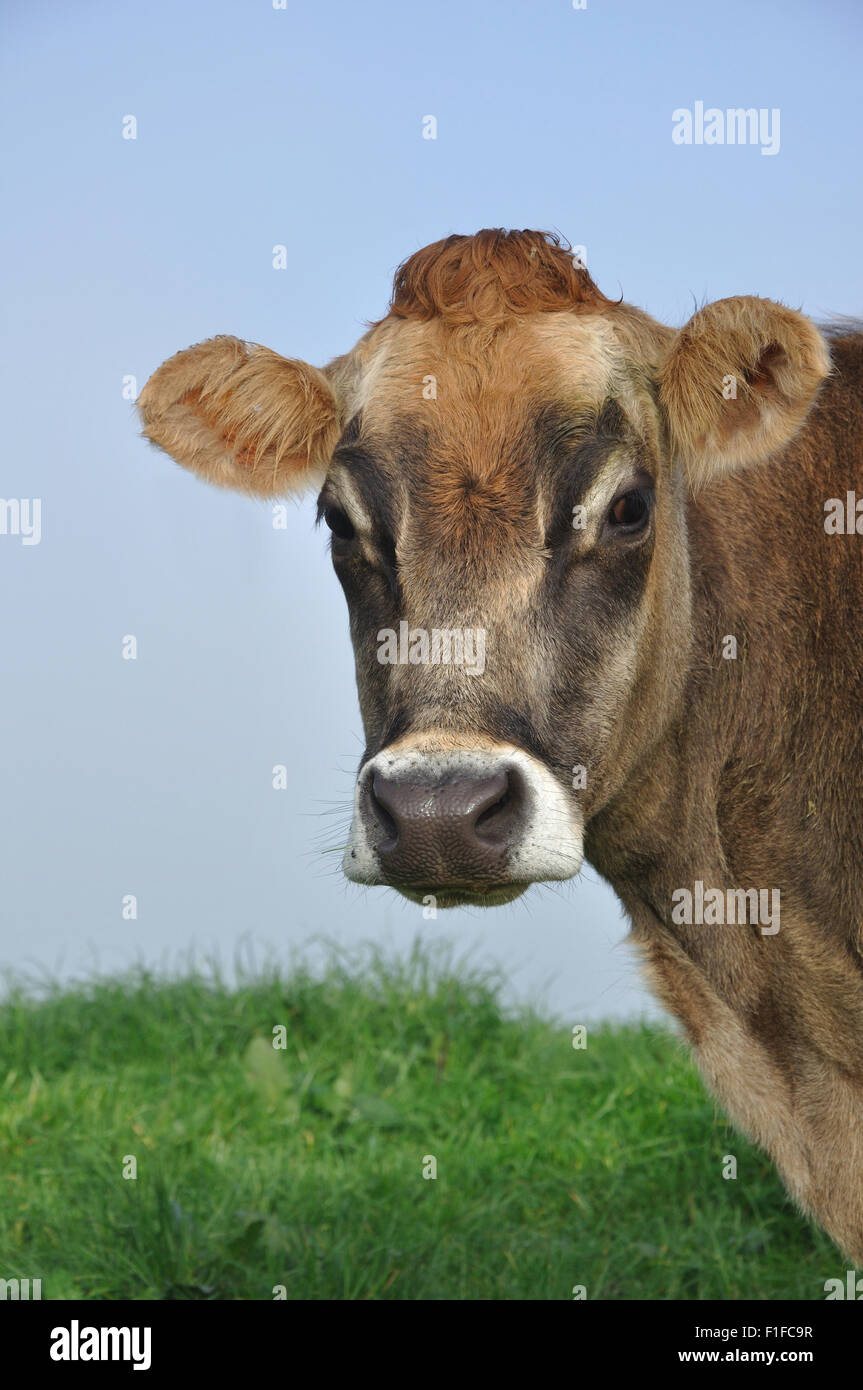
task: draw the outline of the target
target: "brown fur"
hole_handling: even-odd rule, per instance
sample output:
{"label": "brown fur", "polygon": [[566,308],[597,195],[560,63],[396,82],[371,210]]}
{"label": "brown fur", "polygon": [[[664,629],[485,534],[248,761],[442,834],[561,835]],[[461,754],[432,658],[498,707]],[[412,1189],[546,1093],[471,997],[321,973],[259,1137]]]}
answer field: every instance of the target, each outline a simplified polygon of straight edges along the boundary
{"label": "brown fur", "polygon": [[571,251],[550,234],[486,229],[473,236],[453,235],[411,255],[396,272],[389,312],[397,318],[414,318],[424,322],[437,317],[450,326],[500,323],[510,316],[575,309],[611,304],[595,285],[586,269],[575,264]]}

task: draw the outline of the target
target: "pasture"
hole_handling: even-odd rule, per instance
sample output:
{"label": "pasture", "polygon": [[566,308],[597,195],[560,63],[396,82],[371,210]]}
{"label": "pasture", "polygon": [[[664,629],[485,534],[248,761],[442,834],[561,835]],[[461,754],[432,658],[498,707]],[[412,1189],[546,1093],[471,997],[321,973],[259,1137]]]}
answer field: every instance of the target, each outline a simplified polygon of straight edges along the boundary
{"label": "pasture", "polygon": [[[500,1003],[500,982],[462,962],[417,948],[399,964],[368,949],[331,957],[324,971],[260,969],[231,988],[214,970],[171,979],[140,972],[68,988],[13,986],[0,1008],[1,1277],[42,1278],[43,1298],[271,1300],[278,1285],[288,1299],[571,1299],[574,1285],[584,1285],[589,1299],[823,1299],[825,1279],[844,1276],[846,1263],[827,1238],[794,1212],[769,1161],[724,1123],[677,1039],[656,1026],[606,1026],[588,1031],[586,1048],[574,1050],[570,1030],[530,1010],[506,1011]],[[721,1177],[726,1155],[737,1157],[737,1179]]]}

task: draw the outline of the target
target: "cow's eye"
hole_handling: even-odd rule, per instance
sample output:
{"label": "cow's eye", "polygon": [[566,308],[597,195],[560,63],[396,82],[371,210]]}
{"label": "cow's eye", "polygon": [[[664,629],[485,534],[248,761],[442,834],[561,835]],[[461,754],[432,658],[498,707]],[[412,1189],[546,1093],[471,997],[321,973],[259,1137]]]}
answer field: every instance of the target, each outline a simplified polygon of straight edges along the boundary
{"label": "cow's eye", "polygon": [[324,519],[330,530],[336,538],[347,541],[353,538],[355,534],[354,528],[346,513],[339,507],[329,504],[324,511]]}
{"label": "cow's eye", "polygon": [[643,489],[633,489],[617,497],[611,507],[607,521],[612,529],[634,533],[642,529],[646,523],[649,515],[649,498]]}

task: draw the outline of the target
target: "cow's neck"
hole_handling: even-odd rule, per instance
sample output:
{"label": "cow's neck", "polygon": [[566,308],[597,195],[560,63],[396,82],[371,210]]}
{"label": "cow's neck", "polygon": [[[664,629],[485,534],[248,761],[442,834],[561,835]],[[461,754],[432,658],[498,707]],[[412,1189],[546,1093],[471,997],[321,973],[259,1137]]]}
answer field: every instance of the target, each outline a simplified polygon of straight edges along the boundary
{"label": "cow's neck", "polygon": [[[842,736],[816,696],[819,679],[838,703],[852,701],[839,668],[814,670],[805,647],[817,618],[818,596],[806,593],[806,555],[764,557],[764,536],[744,521],[723,540],[721,508],[695,518],[696,542],[710,532],[710,545],[693,546],[694,627],[691,660],[683,700],[659,740],[621,792],[587,828],[587,856],[614,887],[632,917],[633,932],[659,999],[686,1027],[702,1071],[736,1122],[771,1153],[789,1188],[857,1262],[863,1261],[863,981],[859,934],[863,913],[853,864],[860,851],[859,819],[839,826],[840,803],[828,800],[830,779],[820,771],[819,750]],[[728,891],[752,888],[779,895],[778,932],[773,921],[716,922],[705,909],[706,892],[717,889],[729,907]],[[675,922],[672,909],[687,889],[697,916],[700,884],[703,921]],[[772,562],[771,585],[759,584],[756,570]],[[698,569],[698,550],[711,555],[711,573]],[[737,656],[721,654],[727,636],[737,639]],[[850,799],[852,818],[860,815],[859,792]],[[729,487],[721,506],[734,501]]]}

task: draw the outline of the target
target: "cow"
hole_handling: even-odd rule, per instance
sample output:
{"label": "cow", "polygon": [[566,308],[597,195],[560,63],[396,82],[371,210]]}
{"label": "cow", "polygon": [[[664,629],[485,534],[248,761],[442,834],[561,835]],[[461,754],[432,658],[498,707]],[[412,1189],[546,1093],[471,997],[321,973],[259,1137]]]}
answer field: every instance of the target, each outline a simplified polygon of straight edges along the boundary
{"label": "cow", "polygon": [[224,335],[174,355],[151,376],[138,400],[145,436],[208,482],[267,499],[314,487],[347,604],[365,737],[343,870],[351,881],[394,887],[413,902],[490,906],[510,902],[535,883],[573,878],[586,858],[618,894],[657,998],[682,1024],[704,1078],[733,1121],[770,1154],[793,1198],[857,1264],[863,1264],[863,647],[863,501],[857,504],[863,433],[863,331],[851,321],[821,330],[797,310],[748,294],[704,304],[679,331],[600,291],[582,262],[556,234],[492,229],[444,238],[410,256],[396,273],[390,306],[348,353],[321,367]]}

